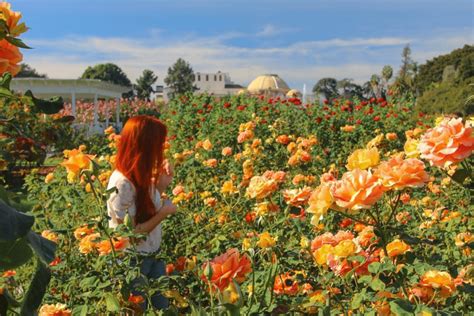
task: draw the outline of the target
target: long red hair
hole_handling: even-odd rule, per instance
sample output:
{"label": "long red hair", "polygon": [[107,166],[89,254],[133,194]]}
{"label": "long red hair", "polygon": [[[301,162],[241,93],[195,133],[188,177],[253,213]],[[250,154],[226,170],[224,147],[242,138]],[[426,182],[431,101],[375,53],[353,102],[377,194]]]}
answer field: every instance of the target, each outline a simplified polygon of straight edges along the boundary
{"label": "long red hair", "polygon": [[151,218],[155,213],[155,206],[151,194],[152,187],[154,187],[158,178],[158,172],[160,172],[164,157],[164,146],[167,133],[167,128],[160,120],[151,116],[141,115],[130,118],[126,123],[121,133],[116,159],[116,169],[119,171],[132,182],[136,190],[136,208],[135,223],[142,223]]}

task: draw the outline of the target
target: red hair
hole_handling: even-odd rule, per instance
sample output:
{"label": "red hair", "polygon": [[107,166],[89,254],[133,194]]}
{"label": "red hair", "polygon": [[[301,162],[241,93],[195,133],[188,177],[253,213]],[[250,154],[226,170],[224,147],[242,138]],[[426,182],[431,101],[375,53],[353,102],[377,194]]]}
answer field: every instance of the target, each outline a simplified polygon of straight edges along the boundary
{"label": "red hair", "polygon": [[156,210],[151,194],[152,187],[154,187],[158,178],[158,172],[160,172],[164,157],[163,153],[167,130],[166,126],[158,119],[151,116],[141,115],[130,118],[126,123],[121,133],[116,159],[116,169],[119,171],[132,182],[136,190],[136,208],[135,223],[142,223],[148,220],[154,215]]}

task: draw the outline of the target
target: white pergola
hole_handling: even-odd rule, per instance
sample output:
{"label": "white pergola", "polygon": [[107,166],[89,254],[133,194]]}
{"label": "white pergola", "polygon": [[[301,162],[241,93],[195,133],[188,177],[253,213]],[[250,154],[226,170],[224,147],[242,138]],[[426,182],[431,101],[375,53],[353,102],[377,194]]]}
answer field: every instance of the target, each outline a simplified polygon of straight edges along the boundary
{"label": "white pergola", "polygon": [[[115,122],[116,128],[121,129],[120,114],[120,100],[123,93],[129,92],[131,88],[110,83],[94,79],[56,79],[34,78],[14,78],[11,83],[11,89],[17,92],[25,92],[30,89],[36,97],[45,98],[50,98],[54,96],[60,96],[67,100],[71,100],[72,110],[72,115],[76,117],[76,99],[93,100],[94,104],[94,116],[93,127],[94,131],[99,132],[103,130],[98,121],[98,98],[104,98],[115,99],[117,103],[116,112],[115,114],[116,118]],[[106,128],[109,124],[108,116],[106,119]]]}

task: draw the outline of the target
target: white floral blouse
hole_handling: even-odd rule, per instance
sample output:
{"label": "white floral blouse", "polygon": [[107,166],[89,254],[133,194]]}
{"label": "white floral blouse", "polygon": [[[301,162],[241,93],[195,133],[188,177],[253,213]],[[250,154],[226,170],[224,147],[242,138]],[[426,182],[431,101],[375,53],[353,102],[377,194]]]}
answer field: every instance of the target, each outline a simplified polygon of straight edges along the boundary
{"label": "white floral blouse", "polygon": [[[107,202],[107,211],[110,218],[109,223],[109,227],[114,228],[118,226],[118,219],[123,220],[128,212],[130,217],[134,217],[136,214],[136,207],[135,200],[136,194],[134,185],[122,173],[117,170],[115,170],[110,177],[107,189],[111,189],[115,187],[116,191],[111,194]],[[146,239],[137,245],[137,251],[144,253],[152,253],[159,250],[162,238],[162,227],[160,223],[149,233]],[[154,201],[157,210],[161,209],[161,201],[159,192],[155,189],[152,197]]]}

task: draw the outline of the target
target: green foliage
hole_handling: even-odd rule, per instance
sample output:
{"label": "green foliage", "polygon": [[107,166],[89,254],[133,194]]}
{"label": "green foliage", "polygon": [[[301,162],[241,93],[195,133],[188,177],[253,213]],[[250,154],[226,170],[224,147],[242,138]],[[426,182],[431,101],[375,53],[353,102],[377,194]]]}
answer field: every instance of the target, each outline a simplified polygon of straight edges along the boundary
{"label": "green foliage", "polygon": [[138,98],[142,99],[149,100],[150,96],[150,94],[154,91],[153,86],[157,80],[158,78],[151,70],[145,69],[140,77],[136,80],[136,84],[134,86]]}
{"label": "green foliage", "polygon": [[472,78],[457,84],[453,82],[445,82],[434,85],[432,88],[424,92],[422,96],[418,98],[416,106],[418,110],[428,113],[433,113],[437,114],[442,113],[446,114],[453,113],[461,113],[465,115],[470,115],[474,113],[474,100],[468,98],[474,94],[474,78]]}
{"label": "green foliage", "polygon": [[[112,63],[107,63],[103,64],[98,64],[94,66],[89,66],[84,72],[81,77],[83,79],[96,79],[127,87],[132,87],[132,83],[127,76],[120,67]],[[132,96],[129,92],[128,94],[124,94],[124,96]]]}
{"label": "green foliage", "polygon": [[182,95],[188,92],[193,92],[197,88],[193,85],[194,79],[194,72],[189,63],[180,58],[168,69],[168,73],[164,81],[170,89],[170,96],[172,97]]}
{"label": "green foliage", "polygon": [[16,75],[16,78],[47,78],[47,75],[45,74],[40,74],[33,68],[29,65],[25,63],[22,63],[20,72]]}
{"label": "green foliage", "polygon": [[338,93],[337,80],[333,78],[322,78],[317,82],[313,88],[313,92],[316,94],[322,94],[326,100],[331,100],[335,98],[339,95]]}
{"label": "green foliage", "polygon": [[465,45],[465,47],[454,50],[448,54],[438,56],[428,61],[424,64],[419,66],[419,71],[416,77],[416,83],[420,93],[422,94],[436,83],[440,83],[443,78],[443,72],[447,66],[454,66],[457,73],[457,80],[462,81],[474,77],[474,45]]}

